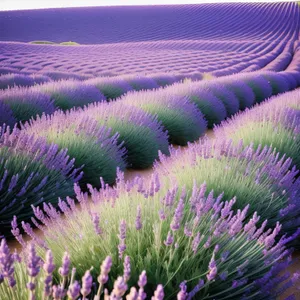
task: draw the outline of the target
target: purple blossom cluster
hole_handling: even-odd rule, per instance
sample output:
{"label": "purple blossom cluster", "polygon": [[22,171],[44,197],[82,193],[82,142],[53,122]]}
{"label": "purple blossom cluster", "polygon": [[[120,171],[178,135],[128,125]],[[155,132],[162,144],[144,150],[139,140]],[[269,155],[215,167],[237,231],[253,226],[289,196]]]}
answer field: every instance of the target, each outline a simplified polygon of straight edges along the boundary
{"label": "purple blossom cluster", "polygon": [[161,123],[157,119],[157,117],[152,115],[137,107],[124,104],[122,102],[114,101],[115,102],[94,104],[88,106],[81,112],[82,116],[87,116],[96,120],[100,124],[111,128],[113,134],[119,133],[119,143],[124,143],[124,146],[127,150],[127,166],[133,168],[146,168],[152,166],[153,162],[158,158],[158,150],[166,154],[169,153],[168,134],[163,127]]}
{"label": "purple blossom cluster", "polygon": [[[12,89],[8,89],[0,93],[0,124],[7,122],[6,124],[11,126],[15,125],[14,120],[23,122],[28,120],[32,117],[45,113],[50,114],[55,111],[55,107],[52,99],[47,95],[36,90],[29,88],[19,88],[17,87]],[[12,117],[9,118],[8,119],[7,115]]]}
{"label": "purple blossom cluster", "polygon": [[95,102],[99,102],[107,100],[104,95],[102,95],[98,89],[92,85],[88,84],[84,82],[68,80],[69,81],[64,81],[52,82],[39,86],[38,89],[42,92],[50,96],[54,100],[55,108],[65,110],[75,107],[82,107],[90,103]]}
{"label": "purple blossom cluster", "polygon": [[12,73],[14,74],[8,74],[0,76],[0,90],[3,89],[11,88],[16,86],[23,87],[27,87],[32,86],[36,84],[39,84],[44,83],[50,81],[50,78],[46,76],[42,75],[28,75],[18,74]]}
{"label": "purple blossom cluster", "polygon": [[19,215],[21,221],[29,220],[32,216],[31,205],[38,205],[44,201],[56,204],[58,197],[64,197],[73,194],[73,184],[81,179],[83,173],[78,169],[74,169],[74,159],[70,159],[66,149],[59,149],[57,145],[53,144],[47,144],[44,139],[35,137],[15,128],[11,131],[9,127],[0,127],[0,193],[1,203],[0,208],[1,234],[8,234],[11,221],[14,215]]}
{"label": "purple blossom cluster", "polygon": [[55,143],[59,149],[67,148],[67,154],[75,159],[75,165],[83,170],[84,174],[80,182],[84,185],[88,183],[96,186],[100,186],[100,176],[106,183],[111,184],[115,182],[117,168],[124,169],[125,165],[124,157],[127,150],[123,147],[123,143],[118,143],[119,133],[112,134],[110,129],[104,126],[100,126],[96,121],[82,114],[78,111],[74,110],[66,113],[57,110],[53,115],[43,115],[35,120],[33,119],[22,125],[22,132],[40,137],[45,138],[48,143]]}

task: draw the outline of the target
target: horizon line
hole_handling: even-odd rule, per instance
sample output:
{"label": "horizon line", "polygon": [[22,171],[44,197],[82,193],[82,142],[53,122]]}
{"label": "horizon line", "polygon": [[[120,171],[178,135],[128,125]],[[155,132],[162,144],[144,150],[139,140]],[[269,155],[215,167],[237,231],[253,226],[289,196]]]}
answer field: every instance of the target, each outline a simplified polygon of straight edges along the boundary
{"label": "horizon line", "polygon": [[[297,3],[299,1],[279,0],[250,0],[246,1],[236,0],[191,0],[184,3],[179,3],[182,1],[158,0],[152,0],[151,3],[145,2],[140,2],[140,3],[135,0],[130,0],[125,3],[121,0],[110,1],[107,3],[102,2],[102,4],[99,4],[99,1],[91,0],[92,3],[85,4],[87,1],[78,0],[73,2],[72,4],[68,3],[64,3],[64,0],[49,1],[48,4],[40,5],[38,8],[36,5],[36,1],[32,2],[27,1],[25,4],[22,0],[22,4],[18,7],[16,7],[18,3],[12,4],[13,0],[8,0],[7,3],[1,3],[5,7],[0,7],[0,11],[19,11],[36,10],[55,9],[70,8],[103,7],[114,7],[121,6],[119,7],[132,6],[153,6],[176,5],[209,4],[234,3],[239,3],[243,4],[252,3],[274,3],[293,2]],[[61,4],[57,4],[60,2]]]}

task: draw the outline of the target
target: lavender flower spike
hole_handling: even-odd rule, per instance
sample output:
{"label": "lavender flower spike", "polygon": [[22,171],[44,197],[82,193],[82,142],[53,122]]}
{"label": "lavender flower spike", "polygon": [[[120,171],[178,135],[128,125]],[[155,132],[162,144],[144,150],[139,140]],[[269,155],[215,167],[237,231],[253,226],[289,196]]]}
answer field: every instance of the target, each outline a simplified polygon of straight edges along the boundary
{"label": "lavender flower spike", "polygon": [[140,204],[137,208],[137,214],[135,224],[137,230],[138,230],[142,229],[141,214],[141,209]]}
{"label": "lavender flower spike", "polygon": [[139,277],[138,284],[138,285],[140,288],[144,288],[147,283],[147,277],[145,269],[144,272],[143,270]]}
{"label": "lavender flower spike", "polygon": [[63,277],[64,277],[68,276],[70,269],[70,262],[71,264],[69,254],[66,252],[65,251],[62,261],[62,265],[59,269],[59,274]]}
{"label": "lavender flower spike", "polygon": [[170,246],[172,245],[174,241],[174,237],[172,235],[170,231],[169,230],[166,240],[165,239],[164,243],[166,246]]}
{"label": "lavender flower spike", "polygon": [[147,277],[145,269],[144,272],[143,270],[141,274],[140,274],[138,282],[138,286],[140,287],[138,293],[138,299],[145,300],[147,296],[145,292],[144,293],[144,288],[147,283]]}
{"label": "lavender flower spike", "polygon": [[131,273],[131,268],[130,257],[128,256],[126,256],[124,260],[124,273],[123,277],[125,282],[127,282],[129,280]]}
{"label": "lavender flower spike", "polygon": [[185,281],[181,283],[180,286],[180,290],[178,294],[177,295],[177,300],[186,300],[188,296],[186,283]]}
{"label": "lavender flower spike", "polygon": [[120,222],[119,231],[119,236],[118,234],[119,240],[120,242],[118,246],[119,254],[120,259],[122,259],[124,253],[126,249],[125,238],[126,240],[126,222],[127,221],[123,220]]}
{"label": "lavender flower spike", "polygon": [[36,277],[38,274],[40,270],[40,265],[39,267],[40,261],[40,257],[37,256],[34,244],[30,243],[28,247],[27,256],[28,254],[27,261],[27,272],[30,277]]}
{"label": "lavender flower spike", "polygon": [[35,282],[35,278],[38,274],[40,270],[40,263],[41,259],[36,254],[36,252],[35,247],[33,243],[30,243],[27,250],[27,272],[29,276],[29,281],[26,286],[29,290],[29,299],[33,300],[37,299],[35,297],[35,286],[36,288]]}
{"label": "lavender flower spike", "polygon": [[157,287],[157,288],[154,293],[154,296],[150,299],[153,300],[163,300],[164,298],[164,294],[163,285],[159,284]]}
{"label": "lavender flower spike", "polygon": [[8,279],[11,288],[12,287],[16,284],[16,282],[14,278],[14,263],[13,254],[11,254],[8,246],[5,239],[3,239],[1,240],[0,251],[0,266],[1,274],[3,277]]}
{"label": "lavender flower spike", "polygon": [[46,274],[44,281],[44,287],[43,296],[45,297],[49,297],[51,294],[52,286],[52,282],[53,278],[52,274],[55,269],[55,266],[53,256],[51,250],[48,250],[46,253],[45,261],[43,265],[43,268]]}
{"label": "lavender flower spike", "polygon": [[100,220],[100,217],[98,213],[92,213],[92,220],[94,228],[95,231],[97,235],[101,235],[102,233],[102,231],[99,224]]}
{"label": "lavender flower spike", "polygon": [[78,281],[76,281],[70,285],[67,293],[68,297],[72,300],[76,300],[79,297],[80,293],[80,283],[79,285]]}
{"label": "lavender flower spike", "polygon": [[85,297],[88,296],[91,292],[91,291],[93,280],[89,270],[85,272],[85,274],[82,279],[82,284],[81,293],[83,296],[83,300],[87,298]]}
{"label": "lavender flower spike", "polygon": [[138,300],[138,293],[135,287],[131,287],[130,292],[126,297],[126,300]]}
{"label": "lavender flower spike", "polygon": [[[112,292],[111,298],[114,299],[122,299],[121,297],[124,295],[128,287],[123,278],[124,277],[119,276],[115,282],[114,284],[114,288]],[[113,298],[114,297],[116,298]]]}
{"label": "lavender flower spike", "polygon": [[213,253],[212,257],[209,264],[209,274],[208,272],[207,277],[208,281],[210,281],[214,280],[217,274],[217,268],[215,258],[215,253]]}
{"label": "lavender flower spike", "polygon": [[108,280],[108,275],[110,271],[112,264],[112,260],[110,256],[107,256],[104,261],[103,261],[100,269],[101,269],[100,275],[98,277],[98,281],[100,285],[100,286],[105,284]]}

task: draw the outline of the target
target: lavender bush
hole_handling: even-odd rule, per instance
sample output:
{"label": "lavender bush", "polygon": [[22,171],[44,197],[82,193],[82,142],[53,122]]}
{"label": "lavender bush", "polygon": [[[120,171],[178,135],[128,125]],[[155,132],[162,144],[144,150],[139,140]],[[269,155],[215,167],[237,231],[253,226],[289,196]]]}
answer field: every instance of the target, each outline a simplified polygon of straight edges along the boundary
{"label": "lavender bush", "polygon": [[4,124],[12,125],[16,123],[17,123],[17,121],[14,116],[12,111],[8,105],[3,102],[0,101],[0,122],[1,124],[6,123]]}
{"label": "lavender bush", "polygon": [[279,74],[272,72],[262,72],[261,75],[268,80],[272,88],[272,95],[276,95],[280,93],[283,93],[289,91],[289,84],[287,80],[282,76]]}
{"label": "lavender bush", "polygon": [[70,159],[65,149],[59,150],[58,146],[54,144],[48,146],[42,138],[37,139],[15,128],[12,132],[8,127],[0,127],[0,214],[1,234],[8,234],[10,227],[10,222],[14,215],[18,215],[20,221],[28,221],[32,215],[31,205],[40,205],[44,200],[52,204],[57,204],[59,197],[65,197],[73,194],[73,184],[79,180],[82,176],[80,172],[74,168],[74,159]]}
{"label": "lavender bush", "polygon": [[170,185],[174,180],[180,184],[185,184],[189,192],[192,188],[193,184],[192,178],[195,178],[197,184],[205,181],[208,189],[212,189],[217,193],[224,192],[225,199],[230,199],[236,196],[237,200],[234,208],[241,208],[250,203],[249,213],[252,214],[255,210],[261,215],[263,219],[268,219],[269,226],[274,226],[278,220],[283,224],[285,231],[293,234],[299,226],[300,222],[300,213],[298,199],[299,195],[299,180],[295,179],[298,171],[292,163],[291,159],[284,156],[280,157],[280,153],[270,147],[258,146],[256,150],[251,143],[251,145],[244,147],[242,141],[235,147],[231,141],[221,140],[212,141],[206,140],[201,143],[189,146],[189,149],[185,151],[179,149],[171,151],[171,156],[168,158],[162,155],[160,156],[161,162],[156,165],[156,170],[163,175],[163,176]]}
{"label": "lavender bush", "polygon": [[[299,152],[300,146],[299,129],[300,123],[299,116],[296,112],[300,110],[300,100],[299,91],[290,92],[278,97],[274,97],[250,110],[248,110],[243,113],[237,115],[230,120],[225,121],[219,126],[215,127],[215,134],[217,138],[224,137],[230,138],[237,144],[241,138],[246,145],[252,143],[254,147],[258,147],[258,145],[266,146],[264,145],[272,146],[283,155],[292,158],[294,163],[300,168],[300,163]],[[291,110],[287,109],[289,107],[297,110],[293,113]]]}
{"label": "lavender bush", "polygon": [[226,109],[228,117],[238,112],[239,110],[239,101],[235,94],[229,90],[226,86],[221,84],[222,83],[211,81],[203,81],[201,85],[201,88],[207,89],[213,93],[216,97],[222,101]]}
{"label": "lavender bush", "polygon": [[176,82],[177,81],[176,77],[172,74],[167,74],[169,73],[163,74],[158,73],[151,75],[147,74],[147,78],[148,77],[150,76],[159,86],[164,87],[168,85],[170,85]]}
{"label": "lavender bush", "polygon": [[50,78],[45,76],[39,75],[32,75],[12,74],[6,74],[8,75],[4,75],[0,76],[0,89],[6,89],[10,87],[19,86],[28,87],[37,84],[39,84],[50,81]]}
{"label": "lavender bush", "polygon": [[185,82],[185,84],[175,84],[165,90],[167,90],[177,95],[180,95],[184,97],[188,97],[189,100],[195,104],[204,116],[207,121],[208,128],[213,128],[214,124],[218,124],[226,118],[227,114],[226,109],[222,101],[217,98],[210,90],[206,88],[202,88],[198,85],[191,83]]}
{"label": "lavender bush", "polygon": [[97,77],[99,78],[95,78],[87,80],[86,83],[93,85],[105,96],[107,100],[114,99],[115,99],[121,96],[129,91],[132,91],[133,89],[123,78],[119,77],[116,78],[112,77]]}
{"label": "lavender bush", "polygon": [[149,168],[158,157],[158,151],[168,154],[169,152],[168,135],[156,117],[136,107],[124,104],[120,100],[119,102],[101,103],[91,105],[82,111],[82,115],[85,115],[97,120],[98,123],[111,129],[111,135],[118,133],[118,140],[119,144],[123,144],[127,151],[126,161],[128,167],[137,168]]}
{"label": "lavender bush", "polygon": [[[8,89],[2,92],[0,96],[0,102],[7,106],[11,110],[13,118],[17,121],[23,122],[28,120],[32,117],[44,113],[54,113],[55,109],[53,101],[49,96],[34,89],[30,88],[14,88],[12,89]],[[0,114],[0,125],[7,121],[7,116]],[[15,125],[11,121],[8,125]]]}
{"label": "lavender bush", "polygon": [[126,76],[122,76],[124,80],[130,84],[135,91],[145,90],[158,88],[159,86],[156,82],[155,80],[150,77],[141,76],[129,75],[124,75]]}
{"label": "lavender bush", "polygon": [[69,112],[66,114],[61,111],[57,111],[52,115],[44,115],[35,120],[33,119],[23,125],[23,130],[28,133],[33,134],[37,136],[46,138],[48,143],[54,143],[58,145],[60,149],[68,148],[68,156],[75,158],[75,164],[78,168],[83,165],[83,169],[84,175],[81,181],[82,184],[90,183],[100,187],[100,177],[102,177],[106,183],[111,184],[115,182],[117,166],[124,170],[125,164],[123,158],[126,152],[121,144],[117,145],[118,133],[112,136],[110,130],[104,126],[100,127],[96,121],[81,115],[74,111]]}
{"label": "lavender bush", "polygon": [[239,77],[234,78],[233,76],[228,76],[230,77],[225,77],[217,80],[219,81],[216,82],[219,82],[225,86],[228,90],[235,94],[239,101],[239,109],[242,110],[249,108],[254,105],[255,101],[255,95],[252,89],[241,80],[238,79]]}
{"label": "lavender bush", "polygon": [[[58,299],[63,299],[66,293],[73,299],[77,299],[80,294],[86,299],[99,299],[110,293],[110,299],[122,299],[127,294],[126,299],[148,298],[155,294],[154,299],[174,299],[177,293],[177,299],[211,298],[251,299],[254,295],[260,299],[272,299],[286,289],[280,282],[288,279],[276,277],[279,271],[286,266],[285,259],[289,253],[284,246],[291,238],[281,238],[277,244],[275,240],[281,226],[278,222],[274,230],[264,231],[264,226],[258,226],[257,222],[260,218],[256,212],[247,222],[245,219],[249,205],[234,214],[232,206],[236,200],[222,202],[222,195],[214,195],[213,190],[206,195],[206,185],[194,185],[192,193],[188,196],[185,189],[173,184],[168,190],[161,186],[160,180],[155,174],[148,184],[140,178],[126,183],[120,175],[116,189],[97,190],[90,187],[93,202],[88,202],[84,194],[77,189],[77,196],[82,208],[74,206],[73,200],[69,198],[59,204],[67,216],[63,221],[52,208],[50,215],[35,207],[36,218],[46,225],[43,241],[34,236],[33,241],[21,254],[30,259],[25,260],[23,265],[15,261],[15,272],[9,275],[17,282],[14,291],[17,300],[25,293],[34,293],[39,299],[49,291],[48,286],[52,287],[52,295],[56,295],[57,289],[61,289]],[[11,296],[13,292],[8,280],[0,285],[0,290]],[[296,273],[290,280],[289,284],[295,283],[300,276]],[[5,253],[4,257],[8,257],[10,251],[2,243]],[[37,244],[41,243],[50,248],[47,252]],[[37,252],[43,257],[43,263],[38,256]],[[54,267],[61,265],[57,273]],[[26,281],[34,284],[27,284],[27,291],[25,287]],[[74,283],[82,278],[82,283]]]}
{"label": "lavender bush", "polygon": [[255,103],[259,103],[268,98],[272,95],[272,88],[269,82],[262,76],[258,73],[256,74],[254,73],[250,75],[248,74],[240,74],[239,79],[246,83],[252,90],[254,92],[255,96]]}
{"label": "lavender bush", "polygon": [[189,142],[197,140],[206,130],[206,122],[201,112],[197,109],[196,105],[192,103],[185,97],[176,96],[163,90],[157,90],[159,91],[154,91],[130,93],[120,99],[124,104],[138,107],[150,114],[155,115],[165,128],[168,131],[170,143],[181,145],[185,145]]}
{"label": "lavender bush", "polygon": [[65,110],[70,109],[74,107],[82,107],[87,104],[94,102],[99,102],[107,100],[104,95],[100,93],[98,89],[92,85],[85,83],[77,81],[72,81],[70,80],[68,81],[53,82],[40,86],[40,90],[50,96],[54,101],[55,106],[60,109]]}

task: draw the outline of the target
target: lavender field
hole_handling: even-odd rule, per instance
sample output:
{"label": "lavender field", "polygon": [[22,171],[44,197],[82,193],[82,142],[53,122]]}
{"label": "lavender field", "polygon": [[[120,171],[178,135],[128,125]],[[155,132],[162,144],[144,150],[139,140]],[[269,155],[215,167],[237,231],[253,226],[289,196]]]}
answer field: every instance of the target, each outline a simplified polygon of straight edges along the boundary
{"label": "lavender field", "polygon": [[300,5],[296,2],[279,3],[229,3],[188,5],[128,6],[0,11],[0,300],[118,300],[170,299],[229,300],[300,300],[300,85]]}

